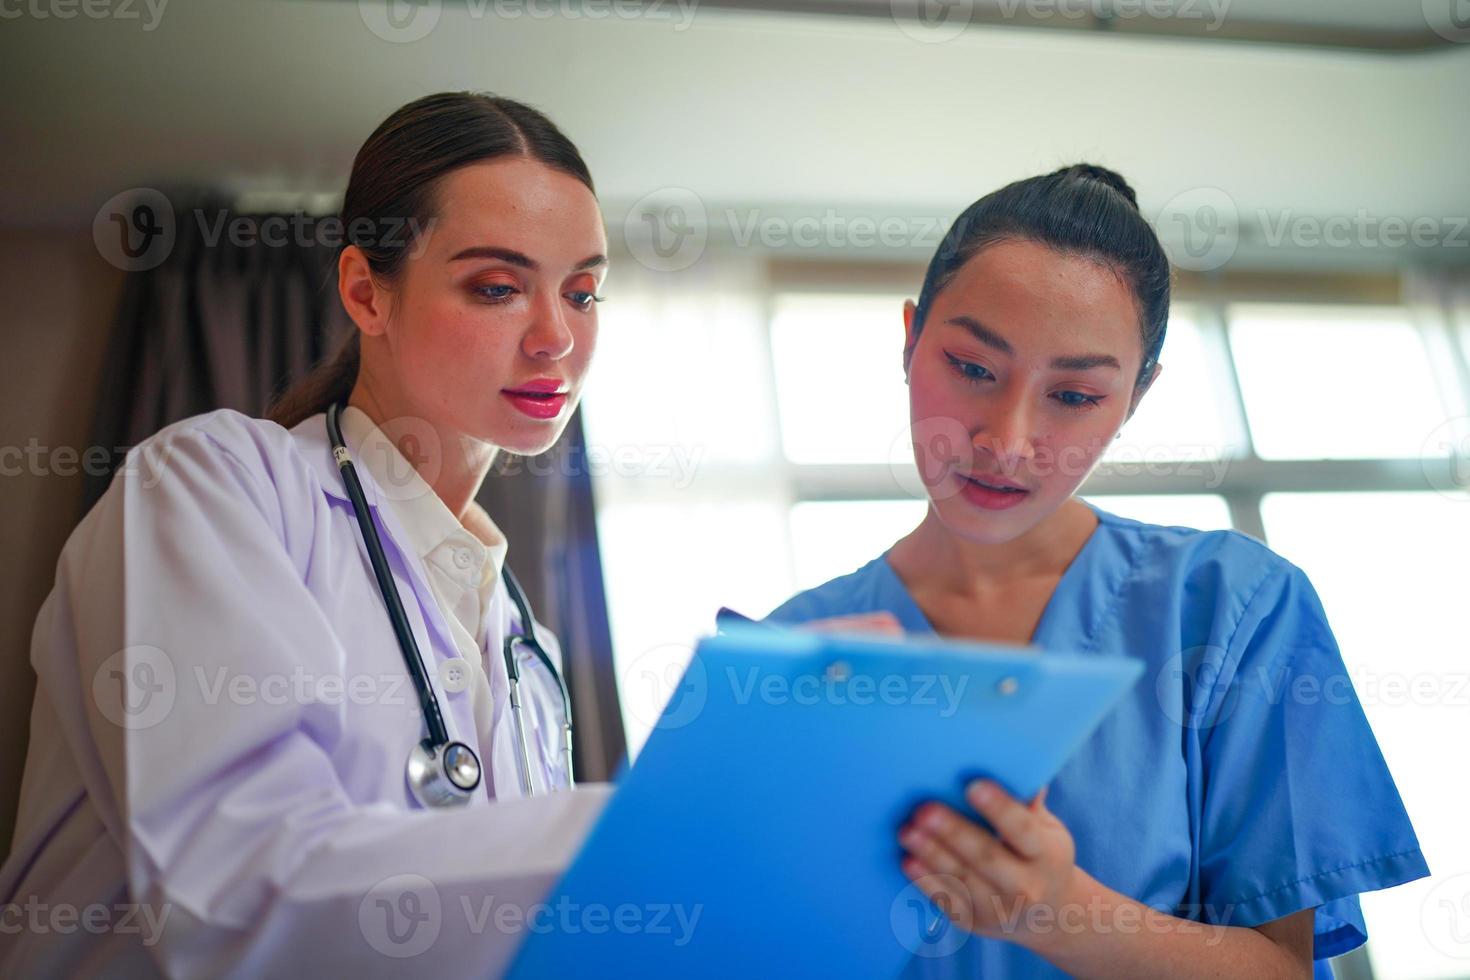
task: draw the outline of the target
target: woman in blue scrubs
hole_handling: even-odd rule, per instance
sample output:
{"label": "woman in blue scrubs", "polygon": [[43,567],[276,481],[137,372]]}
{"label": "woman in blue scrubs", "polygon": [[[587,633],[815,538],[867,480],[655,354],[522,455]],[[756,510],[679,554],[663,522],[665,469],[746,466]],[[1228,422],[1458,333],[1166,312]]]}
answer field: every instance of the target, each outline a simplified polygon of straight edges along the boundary
{"label": "woman in blue scrubs", "polygon": [[1025,803],[982,781],[967,788],[972,813],[926,803],[898,833],[905,873],[949,914],[946,928],[916,952],[908,975],[960,977],[1330,977],[1326,960],[1366,941],[1357,894],[1422,877],[1429,872],[1407,815],[1350,683],[1318,597],[1302,571],[1248,535],[1142,524],[1101,510],[1073,495],[1158,376],[1171,292],[1169,263],[1125,180],[1103,167],[1077,165],[1009,185],[977,201],[955,222],[929,266],[918,303],[906,303],[904,360],[919,469],[931,502],[921,525],[866,566],[788,600],[770,618],[791,624],[834,619],[1095,656],[1143,658],[1145,677],[1037,799]]}

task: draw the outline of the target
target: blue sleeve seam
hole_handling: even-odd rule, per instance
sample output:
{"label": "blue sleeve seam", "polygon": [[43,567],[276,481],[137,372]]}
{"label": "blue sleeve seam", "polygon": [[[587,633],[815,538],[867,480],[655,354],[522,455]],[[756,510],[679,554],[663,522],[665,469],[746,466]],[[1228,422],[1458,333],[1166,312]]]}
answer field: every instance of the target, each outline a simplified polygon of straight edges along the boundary
{"label": "blue sleeve seam", "polygon": [[1398,852],[1376,856],[1352,863],[1333,868],[1323,869],[1236,903],[1240,905],[1248,905],[1299,885],[1330,874],[1335,874],[1376,863],[1417,853],[1421,850],[1416,847]]}
{"label": "blue sleeve seam", "polygon": [[1273,567],[1268,567],[1267,571],[1253,587],[1249,596],[1242,606],[1240,612],[1231,627],[1229,644],[1230,648],[1235,648],[1241,626],[1266,584],[1273,578],[1273,574],[1277,569]]}
{"label": "blue sleeve seam", "polygon": [[[1272,580],[1276,567],[1269,565],[1266,571],[1252,588],[1249,595],[1231,627],[1226,648],[1226,662],[1238,666],[1243,654],[1237,646],[1238,635],[1242,624],[1267,583]],[[1211,688],[1209,704],[1213,707],[1222,699],[1228,695],[1228,688],[1222,693],[1220,689],[1221,678],[1226,674],[1222,671],[1216,675]],[[1232,669],[1230,675],[1232,683],[1236,672]],[[1294,661],[1295,654],[1293,650],[1290,655]]]}

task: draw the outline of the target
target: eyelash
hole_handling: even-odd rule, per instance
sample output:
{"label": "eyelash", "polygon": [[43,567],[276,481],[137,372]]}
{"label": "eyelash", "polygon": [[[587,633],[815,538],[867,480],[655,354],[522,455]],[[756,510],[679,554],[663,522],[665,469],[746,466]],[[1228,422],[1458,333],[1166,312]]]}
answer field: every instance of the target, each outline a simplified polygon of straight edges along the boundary
{"label": "eyelash", "polygon": [[[968,382],[977,385],[988,379],[971,373],[967,370],[972,368],[990,374],[983,366],[966,361],[945,352],[944,356],[957,373]],[[1080,402],[1071,402],[1060,399],[1057,400],[1066,408],[1076,411],[1086,411],[1099,406],[1103,396],[1092,396],[1073,391],[1061,392],[1061,394],[1079,395],[1084,400]]]}
{"label": "eyelash", "polygon": [[[510,290],[518,293],[516,287],[506,284],[493,284],[488,286],[475,287],[473,291],[491,304],[496,304],[506,302],[513,298],[509,294],[497,296],[489,295],[490,290]],[[574,291],[573,295],[586,298],[572,301],[583,313],[591,310],[593,304],[604,302],[604,297],[586,291]]]}

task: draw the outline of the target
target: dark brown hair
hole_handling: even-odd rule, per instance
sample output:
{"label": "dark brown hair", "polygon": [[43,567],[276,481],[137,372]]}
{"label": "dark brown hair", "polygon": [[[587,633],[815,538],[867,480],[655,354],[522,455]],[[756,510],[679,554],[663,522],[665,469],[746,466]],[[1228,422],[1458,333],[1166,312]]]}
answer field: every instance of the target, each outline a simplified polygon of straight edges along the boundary
{"label": "dark brown hair", "polygon": [[[596,193],[590,173],[575,145],[541,112],[517,101],[485,93],[453,92],[425,96],[394,111],[368,138],[356,155],[339,215],[346,242],[363,250],[373,275],[385,283],[396,281],[420,231],[427,228],[438,209],[436,191],[440,180],[451,171],[468,164],[504,156],[525,156],[574,177]],[[268,409],[265,417],[288,429],[347,397],[355,383],[360,365],[360,333],[356,328],[338,350],[285,390]],[[375,228],[408,228],[408,234],[377,235]]]}
{"label": "dark brown hair", "polygon": [[1120,174],[1101,166],[1081,163],[1015,182],[982,197],[957,218],[930,262],[914,316],[914,337],[920,333],[933,301],[966,262],[987,246],[1004,240],[1028,240],[1068,254],[1089,258],[1115,270],[1130,286],[1139,308],[1143,361],[1134,387],[1144,387],[1159,356],[1165,338],[1171,290],[1171,269],[1155,232],[1140,212],[1135,193]]}

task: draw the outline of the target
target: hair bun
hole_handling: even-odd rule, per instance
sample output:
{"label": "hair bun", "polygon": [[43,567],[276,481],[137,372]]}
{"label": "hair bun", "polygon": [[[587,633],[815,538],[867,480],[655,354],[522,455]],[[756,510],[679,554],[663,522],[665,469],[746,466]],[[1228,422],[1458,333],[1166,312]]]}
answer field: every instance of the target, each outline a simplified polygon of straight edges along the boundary
{"label": "hair bun", "polygon": [[1089,179],[1103,183],[1123,196],[1137,209],[1138,203],[1134,190],[1120,174],[1108,168],[1088,163],[1077,163],[1056,172],[1065,178],[1076,179]]}

